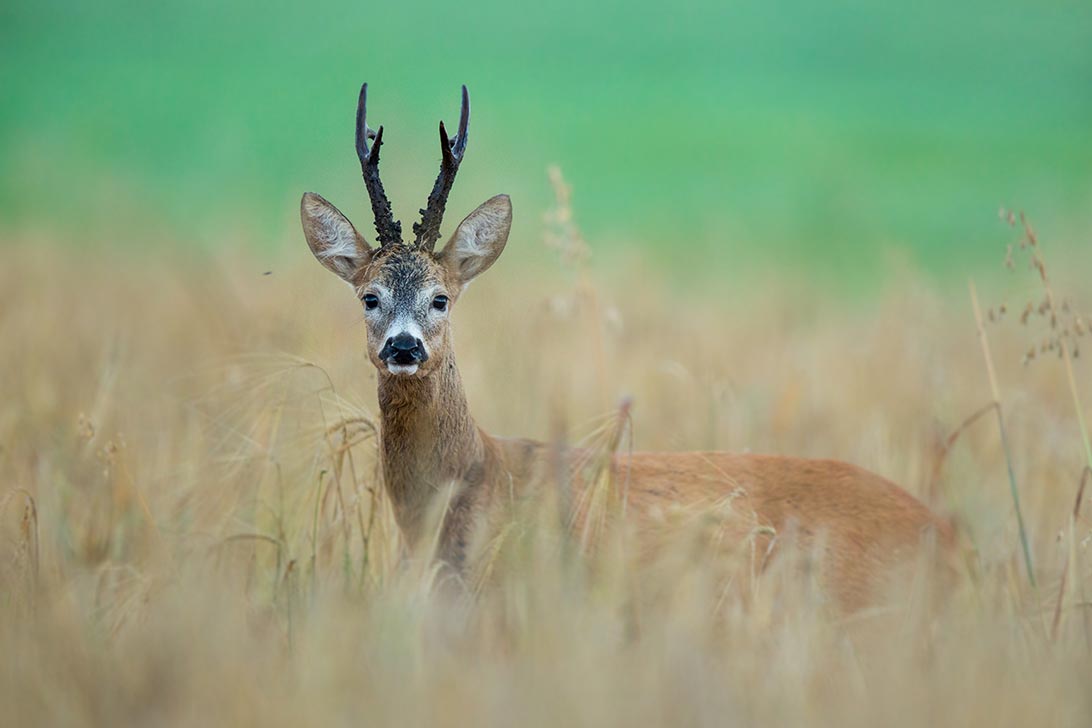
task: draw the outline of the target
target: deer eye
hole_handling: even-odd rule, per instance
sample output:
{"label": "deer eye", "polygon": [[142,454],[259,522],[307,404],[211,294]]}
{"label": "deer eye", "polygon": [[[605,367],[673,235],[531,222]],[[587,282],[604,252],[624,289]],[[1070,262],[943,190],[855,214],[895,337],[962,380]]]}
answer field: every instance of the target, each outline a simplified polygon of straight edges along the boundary
{"label": "deer eye", "polygon": [[373,294],[366,294],[363,299],[366,310],[373,310],[377,308],[379,304],[379,300],[377,296]]}
{"label": "deer eye", "polygon": [[438,295],[433,299],[432,304],[433,308],[439,311],[446,311],[449,301],[448,297],[444,295]]}

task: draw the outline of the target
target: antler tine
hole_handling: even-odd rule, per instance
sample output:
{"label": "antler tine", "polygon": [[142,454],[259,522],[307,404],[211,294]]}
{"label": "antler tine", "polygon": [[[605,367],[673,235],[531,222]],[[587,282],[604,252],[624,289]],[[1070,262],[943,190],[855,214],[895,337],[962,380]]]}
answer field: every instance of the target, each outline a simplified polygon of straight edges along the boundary
{"label": "antler tine", "polygon": [[439,131],[442,156],[440,171],[428,200],[426,208],[421,210],[422,219],[412,227],[416,237],[415,245],[427,251],[432,251],[440,234],[440,228],[448,195],[465,152],[468,138],[468,127],[470,108],[467,88],[463,84],[460,118],[457,134],[454,139],[449,139],[444,123],[440,120]]}
{"label": "antler tine", "polygon": [[[366,108],[367,82],[361,86],[356,117],[356,150],[360,160],[363,177],[370,199],[380,247],[390,244],[399,244],[402,239],[400,222],[394,220],[391,205],[386,195],[379,175],[378,164],[383,131],[382,124],[376,132],[369,128],[366,123]],[[373,140],[371,148],[367,144],[369,139]]]}

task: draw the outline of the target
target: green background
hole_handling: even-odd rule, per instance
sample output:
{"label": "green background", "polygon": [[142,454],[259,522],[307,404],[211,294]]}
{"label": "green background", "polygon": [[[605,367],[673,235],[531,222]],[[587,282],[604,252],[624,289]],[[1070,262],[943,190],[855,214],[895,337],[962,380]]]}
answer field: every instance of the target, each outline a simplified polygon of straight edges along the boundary
{"label": "green background", "polygon": [[469,84],[473,108],[470,149],[451,200],[448,226],[482,199],[501,190],[513,194],[520,233],[536,236],[551,195],[544,169],[557,162],[575,188],[576,214],[595,246],[642,245],[651,255],[693,261],[692,251],[707,253],[711,265],[765,255],[841,272],[866,271],[893,249],[935,272],[996,263],[1009,236],[996,219],[1001,204],[1028,209],[1044,233],[1072,245],[1087,242],[1092,225],[1092,3],[1085,1],[915,2],[600,2],[284,3],[7,0],[0,8],[0,212],[3,228],[43,230],[62,239],[154,245],[297,244],[296,204],[303,189],[322,192],[371,233],[351,137],[355,98],[360,81],[370,81],[371,119],[387,126],[382,169],[396,211],[407,230],[437,171],[437,119],[457,120],[459,83]]}

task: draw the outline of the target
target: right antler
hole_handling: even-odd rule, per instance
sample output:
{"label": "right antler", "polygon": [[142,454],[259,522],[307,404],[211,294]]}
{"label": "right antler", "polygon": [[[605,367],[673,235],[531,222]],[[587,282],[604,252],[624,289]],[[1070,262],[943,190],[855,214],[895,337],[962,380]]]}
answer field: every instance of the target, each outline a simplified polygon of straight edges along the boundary
{"label": "right antler", "polygon": [[440,172],[427,201],[426,209],[420,210],[422,217],[421,221],[412,227],[416,237],[415,245],[423,250],[432,251],[436,241],[440,235],[440,228],[448,196],[466,148],[468,138],[469,102],[467,87],[463,84],[460,118],[457,134],[454,138],[449,138],[442,120],[439,125],[440,142],[442,155]]}
{"label": "right antler", "polygon": [[[366,126],[366,104],[367,82],[361,87],[356,118],[356,147],[362,170],[364,182],[369,194],[380,248],[389,244],[398,244],[402,243],[401,222],[394,220],[391,205],[385,193],[378,171],[379,153],[382,140],[383,128],[381,124],[377,132]],[[369,151],[367,144],[369,138],[374,140]]]}

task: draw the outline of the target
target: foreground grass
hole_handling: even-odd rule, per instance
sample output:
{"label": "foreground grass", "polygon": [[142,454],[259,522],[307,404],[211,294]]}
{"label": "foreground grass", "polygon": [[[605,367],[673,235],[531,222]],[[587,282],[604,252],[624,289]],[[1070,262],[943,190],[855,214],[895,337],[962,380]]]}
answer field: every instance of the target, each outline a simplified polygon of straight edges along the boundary
{"label": "foreground grass", "polygon": [[[363,329],[355,301],[300,252],[268,275],[245,260],[125,262],[109,253],[77,254],[25,239],[5,249],[0,286],[0,709],[4,724],[530,724],[1087,725],[1091,716],[1087,520],[1072,516],[1083,456],[1065,376],[1052,360],[1020,366],[1029,338],[1020,325],[988,324],[1038,587],[1026,579],[998,434],[985,419],[963,430],[941,462],[944,439],[991,398],[968,304],[910,278],[865,312],[783,281],[748,292],[673,292],[639,269],[615,276],[626,285],[579,283],[504,261],[457,305],[459,360],[475,415],[492,432],[649,449],[715,448],[838,457],[875,469],[959,520],[973,549],[971,576],[940,600],[910,582],[893,609],[842,620],[801,580],[773,573],[747,601],[733,594],[699,538],[643,568],[627,552],[625,531],[583,558],[554,518],[533,513],[504,532],[491,583],[469,599],[447,595],[424,558],[404,555],[375,470],[374,375],[363,355]],[[620,396],[633,396],[631,429],[620,440],[609,433]],[[1068,582],[1055,635],[1051,631],[1064,568]],[[1076,359],[1077,381],[1088,381],[1087,360]]]}

